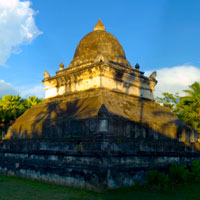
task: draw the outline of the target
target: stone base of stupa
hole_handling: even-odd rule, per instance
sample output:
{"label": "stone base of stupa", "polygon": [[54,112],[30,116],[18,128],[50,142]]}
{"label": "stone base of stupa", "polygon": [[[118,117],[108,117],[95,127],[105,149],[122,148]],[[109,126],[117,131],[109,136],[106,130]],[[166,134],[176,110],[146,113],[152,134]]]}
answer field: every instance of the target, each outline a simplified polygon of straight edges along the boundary
{"label": "stone base of stupa", "polygon": [[[144,182],[146,172],[151,169],[166,168],[172,163],[175,162],[179,164],[190,163],[194,160],[200,159],[199,144],[197,141],[197,133],[181,121],[172,113],[168,109],[157,104],[153,101],[138,98],[115,91],[110,91],[103,89],[97,89],[77,94],[63,96],[59,96],[51,101],[33,107],[16,120],[16,121],[9,129],[4,139],[0,144],[0,173],[19,176],[60,184],[96,190],[134,185],[135,183]],[[76,145],[82,142],[82,149],[77,152]]]}

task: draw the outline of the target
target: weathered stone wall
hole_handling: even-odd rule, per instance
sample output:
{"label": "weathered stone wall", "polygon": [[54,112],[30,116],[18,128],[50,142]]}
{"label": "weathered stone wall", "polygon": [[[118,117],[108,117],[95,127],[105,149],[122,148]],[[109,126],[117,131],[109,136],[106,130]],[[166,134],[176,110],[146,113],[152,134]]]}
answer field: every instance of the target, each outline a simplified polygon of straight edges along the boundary
{"label": "weathered stone wall", "polygon": [[133,185],[137,182],[144,182],[144,178],[147,170],[159,168],[165,168],[169,166],[169,164],[175,162],[179,164],[186,163],[190,163],[194,160],[200,159],[200,153],[193,147],[186,147],[184,143],[168,142],[153,143],[137,138],[136,140],[123,142],[119,141],[115,142],[107,138],[108,139],[100,139],[95,142],[88,140],[82,140],[84,151],[80,152],[73,151],[77,142],[76,140],[31,140],[15,140],[3,141],[0,145],[0,173],[11,175],[15,175],[38,180],[77,187],[86,188],[94,190],[102,190],[102,189]]}
{"label": "weathered stone wall", "polygon": [[[107,115],[106,107],[101,107],[98,117],[94,117],[89,119],[69,120],[68,126],[65,122],[57,123],[55,127],[44,125],[43,130],[44,135],[39,139],[15,139],[5,140],[0,143],[0,173],[11,175],[15,175],[38,180],[77,187],[85,188],[95,190],[102,190],[107,188],[111,188],[134,185],[137,182],[144,182],[146,173],[149,169],[167,168],[171,163],[175,162],[179,164],[190,163],[194,160],[200,159],[200,154],[198,148],[199,143],[193,138],[188,137],[175,139],[167,137],[156,131],[148,127],[114,115]],[[83,151],[75,152],[75,147],[81,141],[83,144]]]}

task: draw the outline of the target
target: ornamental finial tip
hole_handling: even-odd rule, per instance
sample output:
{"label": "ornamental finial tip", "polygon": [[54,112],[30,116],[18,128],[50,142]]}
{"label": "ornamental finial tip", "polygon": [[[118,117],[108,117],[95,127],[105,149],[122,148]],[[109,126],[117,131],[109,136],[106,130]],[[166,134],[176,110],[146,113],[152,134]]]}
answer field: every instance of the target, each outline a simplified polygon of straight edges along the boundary
{"label": "ornamental finial tip", "polygon": [[94,31],[99,31],[97,30],[105,31],[105,26],[104,25],[100,19],[100,17],[97,23],[94,28]]}

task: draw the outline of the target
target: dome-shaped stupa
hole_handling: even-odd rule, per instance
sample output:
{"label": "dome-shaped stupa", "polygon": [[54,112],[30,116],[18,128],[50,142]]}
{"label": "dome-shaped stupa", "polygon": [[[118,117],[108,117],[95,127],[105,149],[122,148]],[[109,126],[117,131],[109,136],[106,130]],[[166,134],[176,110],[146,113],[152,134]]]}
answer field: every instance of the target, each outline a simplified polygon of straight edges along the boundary
{"label": "dome-shaped stupa", "polygon": [[97,23],[94,28],[94,31],[89,33],[81,39],[76,49],[73,60],[71,63],[72,67],[83,63],[93,62],[96,58],[97,56],[101,55],[107,59],[110,62],[116,63],[127,66],[130,66],[129,62],[126,59],[125,53],[121,45],[115,36],[105,31],[105,28],[103,24],[100,19]]}
{"label": "dome-shaped stupa", "polygon": [[56,76],[51,77],[46,71],[44,74],[44,78],[43,82],[45,85],[45,98],[51,100],[64,95],[70,95],[92,90],[105,89],[113,91],[117,91],[125,94],[152,100],[154,99],[153,94],[154,88],[157,82],[155,76],[145,77],[143,72],[139,71],[139,64],[136,65],[135,69],[132,67],[126,58],[123,48],[115,36],[110,33],[106,32],[105,27],[100,19],[99,19],[92,32],[89,33],[81,39],[76,49],[73,60],[65,69],[63,63],[60,64],[59,69],[56,73]]}

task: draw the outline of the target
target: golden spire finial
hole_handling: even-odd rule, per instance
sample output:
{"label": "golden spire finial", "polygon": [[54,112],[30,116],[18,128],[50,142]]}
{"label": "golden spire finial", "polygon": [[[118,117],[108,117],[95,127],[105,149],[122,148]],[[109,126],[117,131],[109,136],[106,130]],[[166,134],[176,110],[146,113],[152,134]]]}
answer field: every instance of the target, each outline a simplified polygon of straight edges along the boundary
{"label": "golden spire finial", "polygon": [[64,69],[64,65],[62,61],[59,66],[59,69],[62,70]]}
{"label": "golden spire finial", "polygon": [[105,31],[105,27],[100,19],[100,17],[97,23],[94,28],[94,31],[101,30],[101,31]]}

